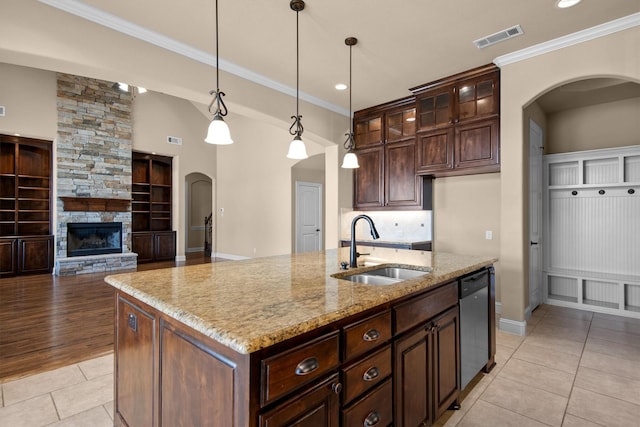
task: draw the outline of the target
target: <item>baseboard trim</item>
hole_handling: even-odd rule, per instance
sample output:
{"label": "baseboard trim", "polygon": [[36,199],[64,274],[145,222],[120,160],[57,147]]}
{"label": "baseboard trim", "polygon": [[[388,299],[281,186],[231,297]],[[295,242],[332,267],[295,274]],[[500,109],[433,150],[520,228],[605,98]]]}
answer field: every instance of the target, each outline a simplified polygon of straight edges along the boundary
{"label": "baseboard trim", "polygon": [[525,336],[526,332],[526,321],[518,321],[507,319],[501,317],[499,323],[499,329],[503,331],[521,336]]}
{"label": "baseboard trim", "polygon": [[184,255],[176,255],[175,257],[175,261],[177,262],[181,262],[186,261],[186,256]]}
{"label": "baseboard trim", "polygon": [[502,303],[500,302],[496,302],[495,305],[495,310],[496,314],[501,314],[502,312]]}
{"label": "baseboard trim", "polygon": [[239,260],[252,259],[249,257],[244,256],[216,252],[216,253],[211,255],[214,257],[232,260]]}

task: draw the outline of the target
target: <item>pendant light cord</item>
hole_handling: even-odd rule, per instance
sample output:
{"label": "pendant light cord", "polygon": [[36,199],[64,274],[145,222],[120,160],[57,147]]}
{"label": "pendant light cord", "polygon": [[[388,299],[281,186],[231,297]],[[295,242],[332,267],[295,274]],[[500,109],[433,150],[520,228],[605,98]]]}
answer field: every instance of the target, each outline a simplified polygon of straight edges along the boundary
{"label": "pendant light cord", "polygon": [[296,115],[291,117],[294,121],[289,130],[290,134],[300,138],[303,132],[303,127],[301,121],[301,116],[299,113],[299,58],[299,11],[304,8],[304,3],[302,3],[302,7],[299,6],[293,9],[296,11]]}
{"label": "pendant light cord", "polygon": [[348,151],[352,151],[355,147],[355,143],[353,129],[352,96],[352,49],[353,45],[357,44],[357,39],[354,37],[350,37],[345,40],[345,44],[349,45],[349,108],[350,132],[344,135],[347,137],[343,145]]}
{"label": "pendant light cord", "polygon": [[[222,99],[222,96],[226,96],[224,92],[220,91],[219,84],[219,30],[218,7],[218,0],[216,0],[215,5],[215,9],[216,45],[215,49],[216,61],[216,90],[210,91],[210,95],[215,95],[214,99],[211,102],[208,109],[210,113],[214,114],[214,117],[218,117],[218,118],[226,116],[228,112],[227,108]],[[211,108],[215,102],[216,104],[216,108],[215,112],[211,112]]]}

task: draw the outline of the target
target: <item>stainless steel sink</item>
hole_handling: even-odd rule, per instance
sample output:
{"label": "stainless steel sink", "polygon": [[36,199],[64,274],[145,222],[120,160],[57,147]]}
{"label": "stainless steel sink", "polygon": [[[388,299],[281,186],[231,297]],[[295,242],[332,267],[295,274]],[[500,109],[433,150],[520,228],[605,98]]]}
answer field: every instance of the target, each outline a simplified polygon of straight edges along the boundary
{"label": "stainless steel sink", "polygon": [[390,285],[429,274],[430,271],[416,270],[398,267],[384,267],[378,269],[339,277],[340,279],[347,280],[358,283],[373,285]]}
{"label": "stainless steel sink", "polygon": [[396,267],[384,267],[376,270],[368,271],[364,274],[384,277],[401,280],[407,280],[419,277],[430,273],[427,271],[415,270],[411,269]]}
{"label": "stainless steel sink", "polygon": [[347,280],[358,283],[373,285],[391,285],[399,282],[402,280],[381,276],[371,275],[364,273],[360,274],[355,274],[343,277],[341,279]]}

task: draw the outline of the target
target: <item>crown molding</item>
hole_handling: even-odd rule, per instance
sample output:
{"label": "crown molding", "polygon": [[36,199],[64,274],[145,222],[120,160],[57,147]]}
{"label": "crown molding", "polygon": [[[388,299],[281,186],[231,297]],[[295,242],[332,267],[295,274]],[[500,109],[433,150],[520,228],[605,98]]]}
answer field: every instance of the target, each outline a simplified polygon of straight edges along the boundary
{"label": "crown molding", "polygon": [[[215,68],[217,58],[213,55],[176,40],[123,19],[77,0],[38,0],[39,2],[135,38]],[[296,89],[223,59],[219,57],[219,65],[221,70],[260,85],[296,98]],[[350,117],[350,111],[304,92],[300,91],[300,99],[315,105],[345,116]]]}
{"label": "crown molding", "polygon": [[640,25],[640,13],[636,13],[615,20],[548,41],[495,58],[493,62],[500,67],[528,59],[567,47],[612,34],[621,31],[638,26]]}

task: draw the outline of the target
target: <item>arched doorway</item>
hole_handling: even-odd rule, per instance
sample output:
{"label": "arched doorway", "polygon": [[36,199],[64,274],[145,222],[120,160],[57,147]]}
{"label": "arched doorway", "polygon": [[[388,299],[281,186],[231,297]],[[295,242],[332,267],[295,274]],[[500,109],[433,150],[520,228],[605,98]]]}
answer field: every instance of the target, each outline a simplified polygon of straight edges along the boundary
{"label": "arched doorway", "polygon": [[[186,200],[185,205],[186,209],[185,218],[186,218],[185,225],[186,230],[185,235],[185,253],[205,252],[205,241],[207,230],[206,224],[207,218],[211,218],[213,207],[212,179],[201,173],[194,172],[185,176],[186,186]],[[212,236],[209,241],[212,245],[214,240]]]}

